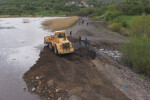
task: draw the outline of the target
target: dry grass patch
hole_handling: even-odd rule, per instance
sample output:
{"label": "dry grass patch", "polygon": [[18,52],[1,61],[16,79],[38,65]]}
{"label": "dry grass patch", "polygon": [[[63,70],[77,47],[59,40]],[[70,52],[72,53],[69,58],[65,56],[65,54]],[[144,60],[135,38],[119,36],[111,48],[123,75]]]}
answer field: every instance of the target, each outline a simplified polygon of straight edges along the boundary
{"label": "dry grass patch", "polygon": [[62,19],[57,19],[44,21],[42,24],[43,25],[52,30],[53,31],[64,29],[65,29],[73,25],[77,22],[79,18],[76,16],[71,17]]}

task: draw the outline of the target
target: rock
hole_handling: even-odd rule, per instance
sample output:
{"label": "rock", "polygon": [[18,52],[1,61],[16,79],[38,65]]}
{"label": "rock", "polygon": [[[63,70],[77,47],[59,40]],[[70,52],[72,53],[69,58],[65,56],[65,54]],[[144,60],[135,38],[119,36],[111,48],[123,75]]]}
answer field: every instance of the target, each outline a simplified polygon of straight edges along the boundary
{"label": "rock", "polygon": [[37,92],[40,94],[41,93],[43,88],[41,87],[43,86],[38,86],[37,88]]}
{"label": "rock", "polygon": [[31,83],[34,83],[35,81],[36,80],[31,80]]}
{"label": "rock", "polygon": [[43,76],[36,76],[36,80],[39,80],[43,78]]}
{"label": "rock", "polygon": [[34,86],[31,91],[34,92],[36,89]]}
{"label": "rock", "polygon": [[56,89],[56,92],[58,92],[62,89]]}
{"label": "rock", "polygon": [[104,51],[104,49],[99,49],[102,51]]}
{"label": "rock", "polygon": [[58,100],[61,100],[61,97],[59,97]]}
{"label": "rock", "polygon": [[36,80],[39,80],[40,79],[38,75],[36,78]]}
{"label": "rock", "polygon": [[46,98],[49,100],[52,98]]}
{"label": "rock", "polygon": [[69,100],[82,100],[80,98],[74,95],[73,94],[70,98],[69,96]]}
{"label": "rock", "polygon": [[37,83],[40,85],[42,85],[42,82],[40,81]]}
{"label": "rock", "polygon": [[54,81],[53,80],[49,80],[47,83],[48,87],[52,87],[54,85]]}
{"label": "rock", "polygon": [[26,88],[24,88],[24,91],[26,91]]}

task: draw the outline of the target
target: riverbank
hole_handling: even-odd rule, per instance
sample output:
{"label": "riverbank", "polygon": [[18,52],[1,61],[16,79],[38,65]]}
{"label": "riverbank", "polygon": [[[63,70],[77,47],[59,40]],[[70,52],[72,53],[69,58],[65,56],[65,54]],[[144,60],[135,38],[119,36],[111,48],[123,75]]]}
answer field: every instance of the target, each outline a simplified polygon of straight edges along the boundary
{"label": "riverbank", "polygon": [[[53,99],[56,100],[93,100],[91,99],[99,100],[97,99],[106,100],[108,99],[113,100],[144,100],[149,99],[150,89],[149,82],[146,80],[142,80],[139,75],[135,73],[130,69],[124,66],[123,66],[112,58],[100,51],[100,49],[104,49],[113,50],[118,49],[118,45],[128,40],[127,38],[122,36],[117,33],[112,32],[108,30],[98,30],[94,26],[103,22],[94,22],[86,18],[81,18],[77,24],[67,29],[67,32],[72,29],[72,36],[68,38],[73,44],[74,49],[75,47],[75,54],[57,56],[53,52],[48,49],[48,46],[45,47],[40,54],[40,58],[38,59],[37,63],[32,66],[29,71],[24,74],[24,78],[28,88],[30,92],[35,93],[41,96],[41,98],[45,98],[49,100]],[[84,46],[84,38],[88,36],[89,42],[89,46],[87,47]],[[80,46],[78,42],[78,36],[82,36],[82,45]],[[110,40],[114,42],[104,42],[104,41]],[[81,23],[84,19],[84,23],[82,25]],[[89,25],[86,25],[88,21]],[[80,21],[80,26],[79,24]]]}
{"label": "riverbank", "polygon": [[[48,35],[53,35],[53,33],[43,29],[41,23],[46,20],[51,19],[55,19],[52,17],[42,17],[44,18],[38,17],[37,18],[31,17],[26,18],[22,17],[17,18],[0,18],[0,66],[0,100],[40,100],[40,99],[37,95],[31,94],[23,89],[26,87],[26,84],[22,78],[23,74],[34,64],[35,64],[39,57],[40,52],[43,48],[44,47],[43,42],[43,38]],[[30,22],[28,23],[23,23],[24,19],[28,21]]]}
{"label": "riverbank", "polygon": [[[36,64],[27,71],[24,75],[24,79],[27,84],[28,88],[31,93],[35,93],[39,95],[42,99],[51,100],[90,100],[94,99],[96,100],[100,99],[105,100],[105,99],[116,100],[129,100],[120,90],[115,87],[114,86],[111,81],[106,78],[103,74],[96,69],[94,63],[92,63],[89,56],[94,54],[93,50],[87,47],[77,47],[75,48],[76,50],[74,54],[63,55],[59,56],[55,55],[52,51],[50,51],[47,45],[43,50],[40,55],[40,57]],[[77,46],[78,42],[73,42],[74,46],[76,44]],[[105,61],[104,57],[102,59]],[[95,58],[94,56],[91,58]]]}

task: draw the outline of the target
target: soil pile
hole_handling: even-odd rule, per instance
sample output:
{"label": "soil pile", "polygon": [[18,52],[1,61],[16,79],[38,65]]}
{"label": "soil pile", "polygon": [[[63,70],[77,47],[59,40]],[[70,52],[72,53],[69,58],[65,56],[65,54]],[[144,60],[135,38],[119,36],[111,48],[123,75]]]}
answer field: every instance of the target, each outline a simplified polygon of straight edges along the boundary
{"label": "soil pile", "polygon": [[25,73],[23,78],[27,84],[28,90],[37,94],[41,96],[42,98],[50,100],[109,100],[129,100],[125,95],[112,85],[112,83],[108,80],[98,71],[96,69],[90,59],[85,57],[83,58],[78,55],[74,54],[63,55],[59,56],[50,51],[48,47],[45,47],[43,51],[42,53],[41,51],[40,57],[36,63],[36,64],[31,67],[30,70]]}

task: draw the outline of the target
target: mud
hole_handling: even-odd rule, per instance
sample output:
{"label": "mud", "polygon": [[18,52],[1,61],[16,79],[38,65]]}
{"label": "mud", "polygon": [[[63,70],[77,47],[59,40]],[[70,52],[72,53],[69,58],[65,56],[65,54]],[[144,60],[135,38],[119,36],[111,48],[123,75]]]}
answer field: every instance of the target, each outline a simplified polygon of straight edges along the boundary
{"label": "mud", "polygon": [[[109,100],[129,100],[123,93],[112,85],[111,81],[110,81],[94,67],[94,65],[88,57],[80,57],[79,55],[75,54],[70,54],[61,56],[57,55],[50,51],[48,47],[45,47],[43,51],[42,53],[41,51],[40,57],[36,63],[36,64],[31,67],[29,71],[27,71],[24,75],[24,79],[27,84],[28,87],[30,92],[33,92],[40,95],[42,99],[59,100]],[[42,76],[41,77],[41,78],[38,77]],[[49,82],[50,84],[47,83]],[[39,89],[40,86],[40,91]]]}

